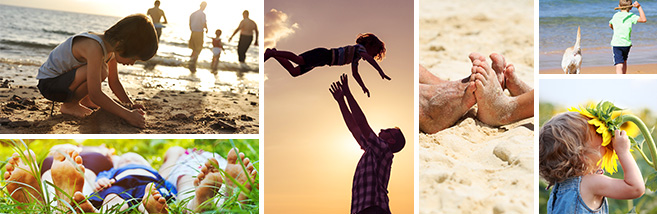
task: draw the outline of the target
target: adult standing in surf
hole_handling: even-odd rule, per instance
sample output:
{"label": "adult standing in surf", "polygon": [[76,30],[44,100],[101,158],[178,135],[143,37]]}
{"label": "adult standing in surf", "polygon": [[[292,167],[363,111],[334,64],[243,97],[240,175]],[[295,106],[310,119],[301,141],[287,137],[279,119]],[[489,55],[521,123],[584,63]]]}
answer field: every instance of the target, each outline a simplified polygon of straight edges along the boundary
{"label": "adult standing in surf", "polygon": [[[164,28],[163,24],[167,24],[168,23],[167,19],[163,10],[159,8],[160,4],[160,0],[156,0],[154,3],[154,7],[149,9],[147,12],[147,14],[151,19],[155,27],[157,34],[158,38],[158,42],[159,42],[162,32],[162,28]],[[164,21],[165,22],[160,22],[160,21],[163,17]]]}
{"label": "adult standing in surf", "polygon": [[229,39],[230,42],[233,37],[239,30],[240,36],[237,53],[238,53],[238,58],[240,63],[245,63],[246,53],[253,40],[255,32],[255,40],[254,45],[258,46],[258,38],[259,32],[257,26],[255,22],[249,18],[249,11],[244,9],[243,15],[243,19],[240,23],[238,27],[234,32]]}

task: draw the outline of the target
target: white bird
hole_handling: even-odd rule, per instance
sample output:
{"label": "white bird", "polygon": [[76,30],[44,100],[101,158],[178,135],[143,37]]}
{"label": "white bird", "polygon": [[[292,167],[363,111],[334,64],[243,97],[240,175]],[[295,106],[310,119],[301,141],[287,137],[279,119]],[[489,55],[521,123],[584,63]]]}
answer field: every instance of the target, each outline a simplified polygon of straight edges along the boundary
{"label": "white bird", "polygon": [[562,64],[562,68],[566,74],[579,74],[582,61],[580,42],[581,35],[580,34],[580,28],[578,25],[577,36],[575,44],[575,45],[566,49],[563,56],[561,66]]}

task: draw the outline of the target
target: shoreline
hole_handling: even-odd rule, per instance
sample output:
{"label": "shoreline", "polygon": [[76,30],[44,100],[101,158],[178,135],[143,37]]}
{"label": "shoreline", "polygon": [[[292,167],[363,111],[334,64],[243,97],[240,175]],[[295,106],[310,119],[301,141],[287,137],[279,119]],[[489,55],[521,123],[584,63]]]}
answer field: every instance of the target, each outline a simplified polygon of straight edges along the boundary
{"label": "shoreline", "polygon": [[[0,133],[5,134],[255,134],[259,132],[259,94],[254,92],[238,93],[229,91],[171,90],[134,86],[125,88],[128,94],[135,102],[143,105],[146,109],[146,128],[140,129],[132,126],[119,117],[101,109],[84,118],[78,118],[68,115],[64,115],[59,112],[59,103],[54,104],[53,111],[53,103],[42,96],[34,84],[23,82],[32,78],[25,78],[23,74],[15,74],[8,72],[12,69],[32,70],[37,67],[24,65],[19,67],[4,63],[0,63],[0,73],[13,75],[0,75],[0,95]],[[103,91],[111,97],[115,99],[107,84],[103,82]]]}
{"label": "shoreline", "polygon": [[[628,64],[627,74],[657,74],[657,63],[652,63],[648,64]],[[615,66],[589,66],[585,67],[581,67],[580,74],[615,74]],[[559,68],[552,69],[540,69],[538,74],[564,74],[563,70]]]}

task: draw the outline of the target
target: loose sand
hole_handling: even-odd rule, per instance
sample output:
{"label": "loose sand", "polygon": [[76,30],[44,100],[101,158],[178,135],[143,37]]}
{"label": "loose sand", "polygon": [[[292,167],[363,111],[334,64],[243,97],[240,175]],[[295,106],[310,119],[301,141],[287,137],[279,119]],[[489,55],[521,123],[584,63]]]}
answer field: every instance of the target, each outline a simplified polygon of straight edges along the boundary
{"label": "loose sand", "polygon": [[[482,123],[476,119],[476,105],[453,126],[435,134],[420,134],[420,173],[420,213],[533,213],[534,192],[533,141],[534,117],[501,127],[492,127]],[[472,52],[479,52],[486,56],[494,52],[504,55],[507,62],[515,65],[517,75],[528,84],[533,85],[534,72],[533,1],[521,0],[510,1],[470,0],[455,2],[432,0],[420,0],[420,63],[437,76],[449,80],[458,80],[470,75],[471,64],[467,56]]]}
{"label": "loose sand", "polygon": [[[146,110],[146,128],[140,129],[132,126],[119,117],[101,109],[82,119],[59,113],[59,102],[54,105],[53,116],[50,115],[52,103],[41,95],[35,85],[16,85],[11,78],[3,77],[0,81],[0,90],[0,133],[5,134],[136,134],[144,133],[149,134],[251,134],[258,133],[259,127],[259,95],[251,93],[207,92],[197,90],[185,91],[161,90],[156,88],[136,87],[125,87],[131,99],[145,106]],[[18,69],[15,65],[0,63],[0,73],[11,73],[8,71]],[[21,66],[21,70],[36,71],[38,66]],[[110,97],[114,97],[105,81],[103,89]]]}

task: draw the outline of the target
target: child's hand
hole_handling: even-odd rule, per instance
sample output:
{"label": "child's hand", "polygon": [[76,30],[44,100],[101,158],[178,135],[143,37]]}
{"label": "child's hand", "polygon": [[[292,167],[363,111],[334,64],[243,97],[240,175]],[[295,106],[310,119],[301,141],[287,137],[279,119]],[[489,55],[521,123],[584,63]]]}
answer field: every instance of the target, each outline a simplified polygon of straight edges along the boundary
{"label": "child's hand", "polygon": [[633,7],[638,8],[641,6],[638,2],[639,1],[635,1],[632,5]]}
{"label": "child's hand", "polygon": [[340,82],[334,82],[329,89],[329,90],[332,94],[334,98],[334,99],[339,100],[343,100],[343,98],[344,94],[341,88]]}
{"label": "child's hand", "polygon": [[115,184],[115,179],[100,178],[94,185],[94,191],[99,191],[103,189],[111,187],[114,182]]}
{"label": "child's hand", "polygon": [[145,107],[143,105],[139,104],[133,104],[132,107],[132,109],[139,109],[143,111],[144,109],[145,111]]}
{"label": "child's hand", "polygon": [[381,75],[382,79],[385,79],[390,80],[392,79],[388,76],[384,74]]}
{"label": "child's hand", "polygon": [[144,128],[145,126],[145,119],[144,114],[146,113],[140,109],[129,110],[129,114],[127,118],[123,118],[131,125],[140,128]]}
{"label": "child's hand", "polygon": [[369,90],[365,87],[362,88],[364,93],[366,93],[369,98],[370,96]]}
{"label": "child's hand", "polygon": [[625,131],[617,130],[616,129],[614,137],[612,140],[613,146],[617,153],[628,151],[629,151],[630,147],[630,142],[627,135]]}

